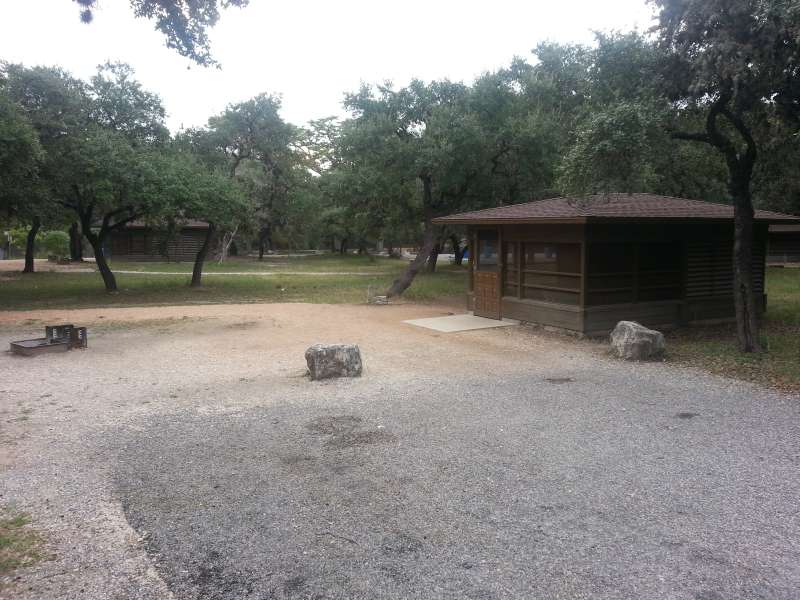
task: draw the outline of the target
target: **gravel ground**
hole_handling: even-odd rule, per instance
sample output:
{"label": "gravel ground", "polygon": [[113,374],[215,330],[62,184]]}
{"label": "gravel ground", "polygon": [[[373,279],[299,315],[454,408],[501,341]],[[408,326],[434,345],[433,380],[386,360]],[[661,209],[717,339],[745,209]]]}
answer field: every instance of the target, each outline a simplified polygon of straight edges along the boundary
{"label": "gravel ground", "polygon": [[[800,401],[791,396],[665,364],[624,364],[606,357],[598,346],[518,327],[443,335],[399,322],[447,313],[447,308],[416,306],[361,307],[293,304],[85,310],[66,312],[0,313],[0,336],[8,340],[38,334],[42,322],[67,321],[90,325],[90,350],[30,359],[0,355],[0,501],[28,511],[49,540],[53,558],[23,572],[0,592],[0,598],[245,598],[796,598],[800,583]],[[358,342],[366,360],[361,379],[311,383],[304,376],[303,350],[312,342]]]}

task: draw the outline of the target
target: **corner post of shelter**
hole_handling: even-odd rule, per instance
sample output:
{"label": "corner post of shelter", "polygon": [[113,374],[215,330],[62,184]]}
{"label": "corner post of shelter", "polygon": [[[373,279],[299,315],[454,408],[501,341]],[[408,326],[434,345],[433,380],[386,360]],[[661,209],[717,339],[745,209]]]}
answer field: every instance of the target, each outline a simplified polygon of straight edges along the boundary
{"label": "corner post of shelter", "polygon": [[497,232],[497,270],[496,287],[497,309],[497,318],[502,320],[502,301],[504,280],[506,276],[505,266],[505,258],[503,232],[503,226],[498,226],[496,230]]}
{"label": "corner post of shelter", "polygon": [[473,310],[474,306],[474,273],[476,262],[475,258],[477,249],[476,234],[476,229],[469,225],[467,231],[468,255],[467,302],[467,310]]}
{"label": "corner post of shelter", "polygon": [[587,270],[587,226],[583,224],[582,229],[580,247],[580,272],[579,295],[579,331],[585,334],[586,306]]}
{"label": "corner post of shelter", "polygon": [[689,299],[688,295],[689,283],[689,258],[688,243],[684,232],[684,237],[681,241],[681,294],[680,292],[681,303],[679,307],[678,322],[678,326],[685,326],[689,324],[690,320]]}

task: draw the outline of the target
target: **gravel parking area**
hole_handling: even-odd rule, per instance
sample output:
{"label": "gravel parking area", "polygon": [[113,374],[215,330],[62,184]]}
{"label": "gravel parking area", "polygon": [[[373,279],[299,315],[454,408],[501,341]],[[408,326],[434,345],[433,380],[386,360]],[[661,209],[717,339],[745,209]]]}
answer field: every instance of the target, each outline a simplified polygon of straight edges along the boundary
{"label": "gravel parking area", "polygon": [[[37,334],[44,321],[67,321],[90,325],[90,349],[28,360],[0,354],[0,502],[25,509],[48,538],[53,556],[0,588],[0,598],[200,598],[204,599],[329,598],[797,598],[800,572],[800,398],[666,364],[627,364],[608,358],[598,346],[521,327],[445,334],[406,325],[400,321],[447,314],[447,308],[410,305],[379,307],[274,304],[0,313],[0,336],[8,340]],[[366,361],[361,379],[310,383],[304,376],[303,350],[313,342],[358,342]]]}

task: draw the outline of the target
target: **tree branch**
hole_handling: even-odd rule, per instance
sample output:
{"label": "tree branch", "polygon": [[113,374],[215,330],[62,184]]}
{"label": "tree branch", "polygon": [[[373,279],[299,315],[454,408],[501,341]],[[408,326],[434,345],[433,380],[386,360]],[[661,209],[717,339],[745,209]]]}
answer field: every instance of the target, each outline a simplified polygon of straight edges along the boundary
{"label": "tree branch", "polygon": [[127,224],[143,216],[143,213],[132,213],[130,216],[116,222],[112,225],[108,227],[108,232],[121,228]]}
{"label": "tree branch", "polygon": [[65,208],[71,209],[76,211],[79,209],[78,208],[77,204],[72,203],[62,200],[56,200],[56,203],[64,207]]}
{"label": "tree branch", "polygon": [[738,154],[734,145],[731,140],[721,133],[717,124],[717,118],[727,110],[727,106],[732,97],[732,93],[729,86],[719,95],[712,105],[706,120],[706,129],[712,144],[719,149],[725,154],[728,161],[738,162]]}
{"label": "tree branch", "polygon": [[744,162],[745,167],[750,168],[754,165],[757,157],[757,145],[749,129],[740,115],[735,114],[727,107],[721,112],[734,126],[744,140],[747,147],[744,157],[740,157]]}

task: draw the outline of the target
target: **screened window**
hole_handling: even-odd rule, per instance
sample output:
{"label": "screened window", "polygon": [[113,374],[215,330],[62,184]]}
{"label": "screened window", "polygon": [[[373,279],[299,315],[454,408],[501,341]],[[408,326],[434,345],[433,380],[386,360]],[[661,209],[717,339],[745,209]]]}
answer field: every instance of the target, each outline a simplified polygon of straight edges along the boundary
{"label": "screened window", "polygon": [[682,293],[682,261],[683,253],[680,244],[672,243],[630,243],[626,244],[592,244],[587,249],[587,305],[603,305],[678,299]]}
{"label": "screened window", "polygon": [[524,243],[524,256],[525,268],[531,270],[550,271],[575,274],[580,273],[580,244],[554,244]]}
{"label": "screened window", "polygon": [[680,299],[682,293],[682,274],[681,270],[683,255],[680,245],[661,243],[649,243],[639,245],[638,260],[637,295],[637,301],[650,301]]}
{"label": "screened window", "polygon": [[575,305],[579,303],[581,271],[581,253],[579,244],[569,244],[526,242],[504,244],[504,268],[503,285],[504,295],[525,299],[546,302]]}
{"label": "screened window", "polygon": [[478,270],[483,270],[492,271],[497,269],[498,263],[498,237],[496,232],[485,230],[478,233],[478,245],[477,266]]}
{"label": "screened window", "polygon": [[504,269],[503,286],[503,296],[519,297],[519,243],[504,243],[504,260],[503,265]]}

